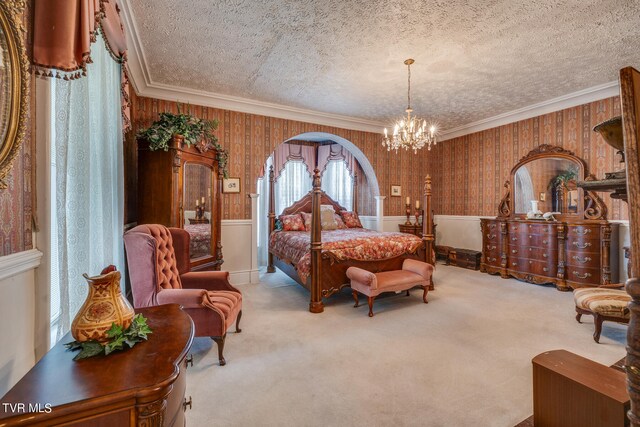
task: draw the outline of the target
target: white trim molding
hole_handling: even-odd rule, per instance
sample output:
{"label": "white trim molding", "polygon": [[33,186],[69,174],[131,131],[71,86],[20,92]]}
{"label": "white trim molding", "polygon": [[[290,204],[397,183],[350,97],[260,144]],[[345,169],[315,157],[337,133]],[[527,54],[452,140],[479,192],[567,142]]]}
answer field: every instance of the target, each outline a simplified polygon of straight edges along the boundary
{"label": "white trim molding", "polygon": [[581,105],[619,95],[619,85],[617,81],[607,83],[595,86],[515,110],[443,131],[438,137],[439,141],[443,141],[493,128],[538,116]]}
{"label": "white trim molding", "polygon": [[43,253],[36,249],[33,249],[24,251],[0,257],[0,280],[2,280],[33,269],[37,268],[40,264]]}

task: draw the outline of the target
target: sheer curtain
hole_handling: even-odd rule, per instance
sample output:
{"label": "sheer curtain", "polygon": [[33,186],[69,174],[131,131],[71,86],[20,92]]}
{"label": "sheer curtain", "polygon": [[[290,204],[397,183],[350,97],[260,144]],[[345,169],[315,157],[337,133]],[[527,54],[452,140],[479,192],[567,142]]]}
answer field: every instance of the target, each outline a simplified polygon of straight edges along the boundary
{"label": "sheer curtain", "polygon": [[122,272],[123,266],[123,161],[121,99],[121,68],[110,56],[100,34],[91,51],[93,63],[88,65],[87,76],[73,81],[52,78],[52,162],[56,163],[52,171],[52,200],[56,200],[51,225],[53,234],[57,237],[57,247],[52,248],[52,283],[57,283],[58,289],[52,289],[52,294],[58,293],[60,301],[57,334],[58,340],[69,330],[71,321],[86,298],[87,285],[81,274],[97,275],[106,265],[113,264]]}
{"label": "sheer curtain", "polygon": [[[289,160],[285,165],[281,174],[277,179],[275,183],[275,208],[276,216],[280,215],[283,209],[289,206],[301,198],[311,190],[312,186],[312,177],[309,173],[305,164],[301,161],[295,161]],[[268,247],[268,211],[269,183],[268,172],[269,168],[273,163],[272,157],[269,157],[266,163],[264,177],[259,179],[257,187],[259,196],[258,201],[258,263],[261,267],[267,265]]]}
{"label": "sheer curtain", "polygon": [[353,179],[348,170],[344,160],[329,160],[322,176],[322,190],[348,210],[351,210],[353,206]]}

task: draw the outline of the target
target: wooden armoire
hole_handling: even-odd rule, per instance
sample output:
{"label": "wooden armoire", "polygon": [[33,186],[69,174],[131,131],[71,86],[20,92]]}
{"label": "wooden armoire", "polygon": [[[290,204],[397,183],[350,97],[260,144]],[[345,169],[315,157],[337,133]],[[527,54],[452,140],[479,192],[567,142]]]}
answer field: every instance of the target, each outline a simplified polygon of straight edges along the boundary
{"label": "wooden armoire", "polygon": [[[522,158],[512,169],[509,180],[505,184],[507,191],[498,208],[499,217],[480,220],[483,242],[481,262],[481,271],[493,274],[499,274],[504,278],[512,277],[536,284],[554,283],[558,289],[567,291],[581,286],[596,286],[618,282],[618,224],[606,220],[607,208],[595,193],[577,187],[576,181],[595,179],[587,173],[586,163],[572,153],[557,146],[541,145]],[[558,212],[549,220],[527,213],[532,211],[532,199],[541,212]]]}
{"label": "wooden armoire", "polygon": [[155,223],[185,229],[191,235],[191,269],[196,270],[219,270],[223,261],[221,240],[222,188],[223,172],[218,163],[216,149],[211,145],[204,142],[194,146],[184,146],[182,137],[176,136],[171,140],[168,151],[149,151],[148,142],[142,139],[138,140],[138,224]]}

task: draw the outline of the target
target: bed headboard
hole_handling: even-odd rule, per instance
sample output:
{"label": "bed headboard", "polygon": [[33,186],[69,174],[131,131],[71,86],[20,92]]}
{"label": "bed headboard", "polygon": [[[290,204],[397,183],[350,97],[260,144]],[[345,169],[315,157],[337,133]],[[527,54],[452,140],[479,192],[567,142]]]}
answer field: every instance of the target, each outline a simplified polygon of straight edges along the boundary
{"label": "bed headboard", "polygon": [[[300,213],[302,212],[311,213],[312,209],[312,195],[313,191],[311,191],[297,201],[293,203],[290,207],[285,208],[282,213],[282,215],[290,215]],[[321,195],[321,205],[332,205],[336,213],[342,210],[348,210],[330,197],[324,192],[322,190]]]}

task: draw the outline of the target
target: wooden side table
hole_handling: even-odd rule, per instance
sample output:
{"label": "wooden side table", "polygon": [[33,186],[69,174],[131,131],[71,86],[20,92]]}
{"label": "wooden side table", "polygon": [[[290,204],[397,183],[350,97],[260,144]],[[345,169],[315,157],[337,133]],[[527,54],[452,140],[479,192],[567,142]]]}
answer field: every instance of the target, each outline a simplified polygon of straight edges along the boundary
{"label": "wooden side table", "polygon": [[398,226],[400,232],[409,234],[413,234],[420,237],[422,236],[422,225],[413,225],[399,224]]}
{"label": "wooden side table", "polygon": [[68,333],[0,400],[0,425],[16,425],[123,426],[147,425],[158,426],[181,426],[185,425],[184,410],[191,404],[185,400],[186,376],[186,355],[192,344],[194,328],[191,318],[176,304],[145,308],[136,310],[148,319],[148,323],[153,331],[148,340],[137,344],[132,348],[105,356],[98,356],[77,361],[72,360],[77,353],[66,350],[63,344],[74,340]]}

